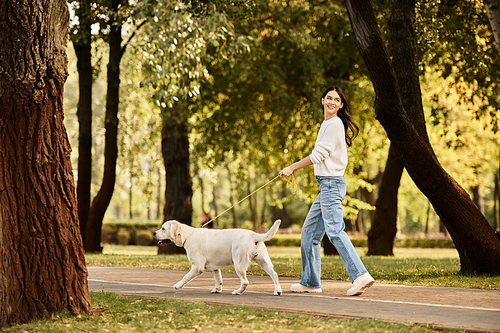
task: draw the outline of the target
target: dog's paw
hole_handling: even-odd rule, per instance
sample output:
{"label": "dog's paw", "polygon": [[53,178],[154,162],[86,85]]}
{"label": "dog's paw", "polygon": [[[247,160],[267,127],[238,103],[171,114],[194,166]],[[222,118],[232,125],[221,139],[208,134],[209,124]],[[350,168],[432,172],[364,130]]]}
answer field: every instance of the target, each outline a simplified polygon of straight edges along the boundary
{"label": "dog's paw", "polygon": [[234,295],[241,295],[243,291],[237,290],[235,290],[231,293]]}
{"label": "dog's paw", "polygon": [[282,291],[275,291],[274,294],[276,296],[282,296]]}
{"label": "dog's paw", "polygon": [[222,288],[215,288],[210,292],[213,294],[220,294],[222,290]]}
{"label": "dog's paw", "polygon": [[182,284],[181,283],[177,283],[172,287],[177,290],[182,288]]}

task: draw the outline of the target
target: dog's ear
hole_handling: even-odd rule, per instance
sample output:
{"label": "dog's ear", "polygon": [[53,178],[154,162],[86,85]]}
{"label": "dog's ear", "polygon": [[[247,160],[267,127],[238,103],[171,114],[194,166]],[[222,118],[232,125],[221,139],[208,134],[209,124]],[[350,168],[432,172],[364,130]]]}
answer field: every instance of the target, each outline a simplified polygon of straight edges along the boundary
{"label": "dog's ear", "polygon": [[183,247],[184,241],[184,239],[182,235],[182,224],[176,221],[172,221],[171,224],[170,232],[172,240],[176,246],[181,247]]}

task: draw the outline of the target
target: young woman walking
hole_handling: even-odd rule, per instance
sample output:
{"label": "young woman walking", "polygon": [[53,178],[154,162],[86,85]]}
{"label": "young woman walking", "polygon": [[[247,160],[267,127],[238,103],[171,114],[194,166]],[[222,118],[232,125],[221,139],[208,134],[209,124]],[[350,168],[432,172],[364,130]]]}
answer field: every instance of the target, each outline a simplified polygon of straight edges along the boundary
{"label": "young woman walking", "polygon": [[290,289],[293,292],[321,292],[321,241],[325,233],[337,250],[343,261],[345,267],[354,286],[347,291],[347,296],[354,296],[359,295],[374,284],[374,280],[367,271],[344,229],[343,211],[341,205],[346,193],[346,185],[343,175],[348,162],[346,145],[351,146],[353,138],[358,134],[359,130],[351,115],[347,101],[344,94],[340,88],[332,86],[323,93],[321,99],[324,115],[324,120],[321,125],[314,148],[310,155],[280,171],[280,175],[289,176],[298,169],[313,165],[319,192],[308,213],[303,225],[301,233],[301,240],[302,276],[299,284],[292,285]]}

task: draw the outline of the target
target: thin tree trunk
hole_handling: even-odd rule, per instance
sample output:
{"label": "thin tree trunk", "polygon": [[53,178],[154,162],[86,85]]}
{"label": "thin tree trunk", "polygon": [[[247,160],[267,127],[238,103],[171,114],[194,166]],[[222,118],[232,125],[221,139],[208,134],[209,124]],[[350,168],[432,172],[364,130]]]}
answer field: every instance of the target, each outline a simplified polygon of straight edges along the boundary
{"label": "thin tree trunk", "polygon": [[156,209],[156,218],[159,219],[160,219],[161,215],[161,202],[162,202],[161,198],[162,192],[162,188],[161,183],[162,177],[159,166],[157,169],[157,177],[158,181],[157,186],[158,187],[156,203],[157,204]]}
{"label": "thin tree trunk", "polygon": [[282,184],[282,189],[281,193],[282,199],[282,208],[281,212],[282,228],[288,228],[290,223],[289,220],[289,218],[287,210],[287,205],[285,201],[286,195],[287,197],[287,191],[286,184],[284,181]]}
{"label": "thin tree trunk", "polygon": [[[235,203],[234,194],[234,190],[232,182],[232,177],[229,165],[227,165],[227,169],[229,182],[230,200],[230,204],[232,207]],[[233,219],[233,228],[238,228],[238,221],[235,208],[233,207],[231,210],[232,215]]]}
{"label": "thin tree trunk", "polygon": [[379,255],[392,256],[394,241],[397,231],[398,193],[402,173],[404,169],[404,164],[400,155],[391,143],[385,169],[379,191],[379,195],[375,204],[376,208],[371,227],[368,233],[368,250],[367,255]]}
{"label": "thin tree trunk", "polygon": [[79,6],[75,9],[75,13],[79,20],[79,24],[77,27],[77,33],[71,35],[74,48],[77,59],[77,65],[79,81],[79,97],[77,114],[79,125],[78,148],[78,169],[77,188],[78,212],[80,223],[80,229],[84,244],[85,243],[86,233],[91,201],[92,155],[92,86],[93,82],[91,58],[91,21],[90,17],[91,7],[89,0],[79,0]]}
{"label": "thin tree trunk", "polygon": [[266,210],[268,205],[267,200],[267,189],[264,189],[262,192],[262,202],[261,207],[260,222],[256,226],[256,230],[260,231],[262,227],[266,221]]}
{"label": "thin tree trunk", "polygon": [[431,206],[430,202],[428,202],[426,214],[425,228],[424,232],[426,236],[429,234],[429,224],[430,216]]}
{"label": "thin tree trunk", "polygon": [[205,205],[204,188],[204,183],[202,177],[198,177],[200,183],[201,201],[201,208],[202,216],[205,212]]}
{"label": "thin tree trunk", "polygon": [[[358,212],[355,222],[355,231],[361,234],[364,234],[364,214],[362,209],[361,208]],[[362,192],[361,188],[358,188],[356,191],[356,199],[360,200],[361,202],[362,196]]]}
{"label": "thin tree trunk", "polygon": [[[249,202],[249,207],[252,220],[253,228],[255,231],[258,223],[257,220],[257,207],[256,196],[255,199],[253,195],[248,198]],[[248,193],[252,193],[251,186],[251,179],[250,176],[247,183],[247,187]]]}
{"label": "thin tree trunk", "polygon": [[500,55],[500,0],[483,0],[484,5],[487,12],[494,38],[497,45],[497,49]]}
{"label": "thin tree trunk", "polygon": [[[369,203],[370,205],[375,206],[376,204],[377,198],[375,194],[375,191],[369,191],[365,188],[361,188],[362,194],[364,198],[365,202]],[[375,178],[366,180],[371,184],[374,184],[379,183],[381,179],[383,176],[383,172],[379,172]],[[375,211],[377,210],[370,210],[369,213],[370,221],[372,225],[375,217]]]}
{"label": "thin tree trunk", "polygon": [[[216,186],[213,186],[212,195],[213,199],[212,202],[214,209],[214,218],[217,216],[218,216],[218,208],[216,200],[217,195],[216,190]],[[214,228],[219,228],[219,223],[217,218],[216,220],[214,220]]]}
{"label": "thin tree trunk", "polygon": [[[111,16],[109,24],[110,28],[109,37],[109,59],[107,69],[107,92],[106,103],[105,126],[104,172],[101,187],[92,203],[89,215],[84,246],[87,252],[102,252],[101,241],[101,231],[103,219],[113,194],[116,177],[116,166],[118,151],[117,141],[118,125],[119,92],[120,80],[120,63],[123,53],[121,45],[122,43],[122,26]],[[110,10],[115,13],[118,12],[120,6],[124,0],[112,0]]]}
{"label": "thin tree trunk", "polygon": [[57,0],[35,1],[0,1],[0,87],[0,194],[0,327],[27,322],[36,318],[49,317],[59,311],[67,310],[77,314],[91,312],[91,307],[87,281],[87,271],[77,215],[77,205],[70,153],[71,149],[64,124],[63,101],[64,85],[68,74],[66,53],[63,44],[68,35],[69,27],[69,13],[66,1]]}
{"label": "thin tree trunk", "polygon": [[499,180],[499,171],[497,168],[494,178],[494,183],[495,181],[494,188],[494,206],[493,210],[494,220],[494,228],[496,231],[500,231],[499,214],[499,203],[500,199]]}
{"label": "thin tree trunk", "polygon": [[[473,203],[468,194],[441,166],[426,136],[416,130],[413,119],[409,117],[403,106],[399,92],[394,69],[390,64],[371,4],[364,0],[346,0],[346,5],[352,28],[355,42],[367,66],[374,88],[376,96],[375,107],[375,115],[386,131],[391,141],[402,155],[407,171],[417,186],[431,202],[438,216],[442,219],[454,242],[460,257],[461,267],[461,272],[467,274],[500,274],[500,241],[484,217]],[[404,38],[413,38],[412,35]]]}
{"label": "thin tree trunk", "polygon": [[475,185],[477,186],[471,186],[472,198],[472,199],[474,203],[483,215],[484,215],[484,201],[482,196],[481,195],[480,185]]}

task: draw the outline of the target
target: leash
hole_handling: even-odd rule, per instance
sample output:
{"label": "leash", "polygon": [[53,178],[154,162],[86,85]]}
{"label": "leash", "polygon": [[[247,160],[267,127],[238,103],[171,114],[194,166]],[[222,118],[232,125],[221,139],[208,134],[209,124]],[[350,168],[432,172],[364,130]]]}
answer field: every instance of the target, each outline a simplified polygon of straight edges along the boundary
{"label": "leash", "polygon": [[[199,228],[202,228],[218,218],[225,213],[234,207],[254,194],[266,186],[270,184],[276,180],[276,179],[281,177],[282,179],[285,178],[279,175],[278,175],[257,189],[224,211],[200,226]],[[286,187],[290,189],[293,194],[297,193],[298,188],[293,174],[289,176],[288,177]]]}

